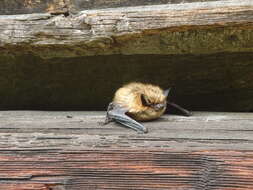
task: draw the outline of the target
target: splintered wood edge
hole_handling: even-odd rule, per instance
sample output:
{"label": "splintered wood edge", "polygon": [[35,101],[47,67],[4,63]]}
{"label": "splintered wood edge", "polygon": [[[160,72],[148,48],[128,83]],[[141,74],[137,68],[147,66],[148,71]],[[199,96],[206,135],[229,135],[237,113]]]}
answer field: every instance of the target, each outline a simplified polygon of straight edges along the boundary
{"label": "splintered wood edge", "polygon": [[[227,36],[241,34],[240,30],[252,30],[253,10],[253,2],[249,0],[242,1],[238,0],[231,0],[229,1],[222,1],[159,5],[93,10],[82,11],[78,14],[69,16],[60,15],[56,16],[47,13],[43,14],[36,14],[0,16],[0,22],[1,30],[0,35],[2,51],[9,48],[16,49],[20,45],[25,47],[18,50],[25,49],[30,52],[38,51],[46,57],[62,56],[93,55],[126,54],[172,54],[186,52],[186,47],[192,47],[188,50],[192,53],[201,53],[201,48],[193,44],[186,45],[182,47],[178,44],[174,47],[173,45],[177,39],[178,32],[193,30],[205,30],[218,27],[233,27],[223,34]],[[249,51],[253,50],[244,44],[243,38],[237,38],[233,45],[227,44],[224,36],[220,36],[220,40],[213,40],[213,43],[219,43],[218,47],[209,42],[208,35],[218,35],[209,32],[205,41],[208,41],[208,48],[205,52],[228,51]],[[197,40],[188,35],[187,39],[184,43],[192,43]],[[155,41],[158,38],[164,42],[162,44]],[[246,43],[251,43],[249,38]],[[219,47],[222,43],[224,47]],[[169,39],[173,39],[172,43]]]}

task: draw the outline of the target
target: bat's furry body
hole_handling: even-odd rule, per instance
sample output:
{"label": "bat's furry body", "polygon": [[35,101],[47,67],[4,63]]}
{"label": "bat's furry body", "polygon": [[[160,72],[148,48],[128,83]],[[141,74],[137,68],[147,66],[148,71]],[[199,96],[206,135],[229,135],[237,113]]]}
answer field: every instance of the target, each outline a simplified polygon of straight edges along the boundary
{"label": "bat's furry body", "polygon": [[105,123],[107,123],[111,121],[115,121],[133,129],[139,131],[146,133],[147,129],[141,124],[136,121],[146,121],[156,119],[158,118],[165,112],[167,105],[171,105],[179,110],[189,117],[190,112],[182,108],[176,104],[167,101],[167,97],[170,90],[163,90],[159,87],[154,85],[132,82],[118,89],[115,94],[113,101],[108,105],[107,115]]}
{"label": "bat's furry body", "polygon": [[[114,97],[113,102],[122,106],[128,110],[127,114],[137,121],[146,121],[155,119],[160,117],[164,112],[166,108],[166,96],[163,91],[160,87],[149,84],[137,83],[130,83],[122,87],[117,90]],[[164,105],[160,109],[156,109],[151,105],[157,105],[155,104],[160,104]],[[144,103],[144,99],[149,102]]]}

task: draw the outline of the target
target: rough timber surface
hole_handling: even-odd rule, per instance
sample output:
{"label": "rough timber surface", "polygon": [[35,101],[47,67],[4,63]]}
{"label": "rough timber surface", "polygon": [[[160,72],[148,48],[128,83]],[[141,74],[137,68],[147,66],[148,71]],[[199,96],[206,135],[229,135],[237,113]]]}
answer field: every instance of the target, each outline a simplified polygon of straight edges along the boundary
{"label": "rough timber surface", "polygon": [[103,8],[122,7],[130,6],[147,5],[163,4],[170,3],[180,3],[193,2],[214,1],[212,0],[115,0],[111,1],[105,0],[0,0],[0,14],[4,15],[9,14],[16,14],[39,13],[43,13],[47,12],[57,14],[70,12],[71,13],[82,10],[89,9],[99,9]]}
{"label": "rough timber surface", "polygon": [[77,14],[67,16],[63,14],[55,15],[48,13],[16,15],[4,15],[0,16],[0,52],[4,55],[17,55],[28,53],[46,58],[63,57],[74,57],[98,55],[110,55],[123,54],[127,55],[142,54],[207,54],[221,52],[252,52],[253,4],[251,0],[226,0],[222,1],[214,1],[188,3],[130,7],[81,11]]}
{"label": "rough timber surface", "polygon": [[[194,110],[227,111],[253,111],[253,105],[252,99],[253,93],[253,4],[253,0],[229,0],[193,2],[193,0],[187,0],[183,3],[103,9],[87,10],[81,11],[77,14],[51,14],[50,12],[37,14],[11,15],[0,15],[0,110],[11,109],[84,110],[103,110],[111,99],[116,89],[129,82],[135,81],[155,84],[164,88],[173,87],[173,94],[175,101]],[[64,2],[61,0],[48,0],[47,2]],[[28,5],[35,1],[26,0]]]}
{"label": "rough timber surface", "polygon": [[192,117],[185,117],[173,115],[165,115],[156,121],[142,123],[149,128],[149,134],[138,134],[134,131],[121,127],[114,123],[104,126],[97,124],[104,120],[104,112],[53,112],[31,111],[2,111],[0,117],[0,189],[9,190],[67,190],[100,189],[162,189],[185,190],[253,190],[253,113],[227,113],[195,112]]}

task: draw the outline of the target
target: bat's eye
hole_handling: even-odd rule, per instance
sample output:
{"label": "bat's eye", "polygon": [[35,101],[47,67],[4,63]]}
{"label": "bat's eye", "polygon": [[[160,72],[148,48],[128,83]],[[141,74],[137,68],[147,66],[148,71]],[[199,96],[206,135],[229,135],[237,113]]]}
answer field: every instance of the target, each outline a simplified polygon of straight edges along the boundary
{"label": "bat's eye", "polygon": [[143,105],[146,106],[150,106],[151,104],[150,100],[148,99],[146,95],[142,94],[141,95],[141,100]]}

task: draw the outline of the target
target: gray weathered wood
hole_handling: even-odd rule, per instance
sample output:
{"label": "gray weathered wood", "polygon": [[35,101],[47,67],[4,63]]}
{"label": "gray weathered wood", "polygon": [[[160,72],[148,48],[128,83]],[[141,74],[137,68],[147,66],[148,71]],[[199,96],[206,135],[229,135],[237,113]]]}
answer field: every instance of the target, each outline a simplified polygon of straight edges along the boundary
{"label": "gray weathered wood", "polygon": [[227,1],[203,2],[109,9],[84,11],[77,15],[60,15],[56,16],[48,13],[42,14],[0,16],[0,109],[80,109],[84,110],[97,109],[104,109],[112,97],[116,89],[127,82],[136,81],[154,83],[164,88],[175,86],[172,95],[176,97],[175,101],[192,109],[199,110],[247,111],[253,110],[252,99],[252,90],[253,86],[252,69],[253,34],[252,29],[252,1],[229,0]]}
{"label": "gray weathered wood", "polygon": [[104,112],[53,112],[31,111],[1,111],[0,116],[0,189],[9,190],[73,190],[96,189],[135,189],[139,190],[148,189],[161,190],[165,189],[178,190],[251,190],[253,186],[253,113],[227,113],[195,112],[193,117],[186,117],[167,115],[156,121],[143,123],[149,128],[149,134],[138,134],[134,131],[112,124],[101,126],[97,123],[104,120]]}
{"label": "gray weathered wood", "polygon": [[43,13],[47,12],[60,13],[67,12],[69,7],[68,4],[69,0],[1,0],[0,3],[0,15],[12,14],[20,14],[39,13]]}
{"label": "gray weathered wood", "polygon": [[[78,15],[65,17],[64,15],[54,16],[46,13],[38,15],[37,14],[23,15],[0,16],[0,44],[3,53],[11,52],[15,49],[19,49],[18,54],[25,53],[24,50],[46,57],[62,57],[92,55],[125,54],[171,54],[194,53],[206,53],[242,51],[252,51],[252,46],[246,45],[252,42],[253,1],[249,0],[227,0],[229,1],[203,2],[135,7],[82,11]],[[215,31],[213,31],[203,39],[204,46],[198,36],[198,43],[194,44],[196,36],[189,35],[181,45],[176,42],[178,38],[183,39],[180,33],[189,30],[206,30],[211,28],[222,27],[227,27],[228,31],[226,34],[218,34],[213,37]],[[237,37],[233,44],[226,42],[225,38],[232,35],[236,36],[240,34],[243,29],[247,34],[247,40],[243,34],[242,38]],[[54,51],[49,51],[52,47]]]}
{"label": "gray weathered wood", "polygon": [[19,14],[38,13],[42,13],[49,12],[55,14],[66,13],[70,12],[71,13],[82,10],[89,9],[99,9],[103,8],[122,7],[130,6],[149,5],[163,4],[172,3],[179,3],[194,2],[213,1],[211,0],[116,0],[110,1],[106,0],[100,1],[102,0],[29,0],[23,1],[25,0],[0,0],[0,14]]}
{"label": "gray weathered wood", "polygon": [[164,148],[170,148],[182,151],[189,150],[213,150],[226,149],[253,150],[253,113],[224,113],[194,112],[194,116],[190,117],[186,117],[173,115],[165,115],[157,121],[143,123],[149,130],[149,134],[139,134],[132,130],[122,127],[117,124],[113,123],[103,126],[98,123],[103,122],[105,117],[105,112],[63,112],[19,111],[0,111],[0,148],[7,150],[11,148],[17,149],[30,148],[34,149],[39,148],[56,148],[63,149],[67,148],[75,149],[84,148],[109,147],[113,148],[122,147],[126,147],[153,148],[157,147]]}

